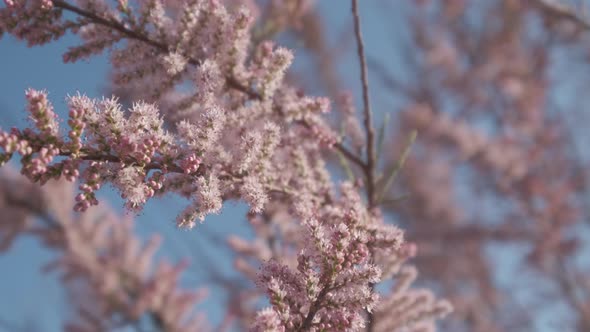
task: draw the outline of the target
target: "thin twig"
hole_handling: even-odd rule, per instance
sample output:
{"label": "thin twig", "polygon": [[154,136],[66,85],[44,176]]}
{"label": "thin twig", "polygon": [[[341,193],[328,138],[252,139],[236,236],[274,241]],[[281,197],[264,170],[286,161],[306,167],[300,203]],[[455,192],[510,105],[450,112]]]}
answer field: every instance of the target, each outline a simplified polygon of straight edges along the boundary
{"label": "thin twig", "polygon": [[[334,148],[344,155],[347,159],[355,164],[364,170],[367,168],[367,164],[359,157],[354,153],[348,149],[340,142],[336,142],[333,146]],[[304,120],[298,121],[298,123],[308,129],[311,129],[312,127],[310,123]]]}
{"label": "thin twig", "polygon": [[369,208],[373,208],[375,205],[375,183],[374,179],[376,154],[375,150],[374,137],[375,135],[373,126],[372,113],[370,102],[368,80],[368,73],[363,40],[361,32],[360,19],[357,0],[352,0],[352,12],[354,20],[354,27],[357,44],[357,48],[360,65],[363,99],[364,127],[365,127],[367,143],[366,151],[367,163],[365,173],[367,180],[367,193],[369,204]]}
{"label": "thin twig", "polygon": [[[375,176],[376,164],[376,155],[374,139],[375,133],[373,126],[372,113],[370,102],[367,63],[364,48],[364,44],[361,31],[360,19],[357,0],[352,0],[352,11],[354,23],[354,27],[361,74],[361,78],[363,98],[364,128],[365,128],[367,144],[366,149],[366,155],[367,163],[364,169],[367,183],[367,197],[369,211],[376,206]],[[370,332],[373,330],[373,325],[374,317],[372,312],[367,309],[367,331]],[[373,290],[375,286],[372,282],[368,285]],[[371,258],[375,255],[371,252]]]}
{"label": "thin twig", "polygon": [[350,161],[362,168],[366,168],[366,165],[362,159],[361,159],[343,145],[341,143],[337,143],[333,145],[336,150],[337,150],[345,157]]}

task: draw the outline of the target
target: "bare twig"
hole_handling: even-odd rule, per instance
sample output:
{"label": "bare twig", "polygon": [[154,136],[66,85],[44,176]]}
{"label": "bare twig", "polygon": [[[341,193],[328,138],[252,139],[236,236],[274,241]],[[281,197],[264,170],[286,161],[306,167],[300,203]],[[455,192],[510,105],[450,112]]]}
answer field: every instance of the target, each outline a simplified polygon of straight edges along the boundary
{"label": "bare twig", "polygon": [[[340,142],[336,142],[333,147],[337,150],[350,161],[352,162],[364,170],[368,167],[367,166],[363,160],[354,153],[348,149]],[[311,130],[311,126],[307,121],[304,120],[297,122],[306,128]]]}
{"label": "bare twig", "polygon": [[345,157],[350,161],[362,168],[366,168],[366,165],[362,159],[361,159],[343,145],[341,143],[337,143],[333,145],[336,150],[337,150]]}
{"label": "bare twig", "polygon": [[370,208],[375,207],[375,184],[374,177],[376,160],[375,162],[376,154],[374,140],[374,132],[372,116],[372,111],[370,105],[367,64],[365,55],[363,38],[361,32],[359,11],[358,10],[358,0],[352,0],[352,11],[354,22],[354,27],[357,44],[357,50],[360,64],[363,99],[364,127],[365,127],[367,143],[366,152],[367,162],[365,170],[365,173],[367,181],[367,194]]}

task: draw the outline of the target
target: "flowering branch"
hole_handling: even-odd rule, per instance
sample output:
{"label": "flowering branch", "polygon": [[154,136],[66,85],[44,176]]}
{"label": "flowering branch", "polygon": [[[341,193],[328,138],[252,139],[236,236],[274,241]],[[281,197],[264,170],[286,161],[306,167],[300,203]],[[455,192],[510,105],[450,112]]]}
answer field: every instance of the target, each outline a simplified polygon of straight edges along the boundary
{"label": "flowering branch", "polygon": [[[172,50],[169,45],[153,40],[146,36],[133,30],[126,28],[123,24],[112,19],[106,19],[90,11],[85,10],[70,4],[65,1],[59,0],[53,0],[53,5],[57,8],[61,8],[77,14],[83,17],[90,19],[92,22],[100,24],[115,30],[128,37],[129,38],[138,40],[152,46],[165,54],[172,52]],[[227,77],[226,82],[227,86],[247,94],[251,99],[262,99],[262,96],[258,93],[244,86],[233,77]],[[182,56],[186,57],[189,63],[193,65],[200,65],[201,61],[183,54]]]}
{"label": "flowering branch", "polygon": [[[130,89],[132,98],[147,101],[133,104],[126,112],[116,99],[93,100],[79,95],[68,99],[69,114],[67,134],[60,132],[56,115],[44,92],[29,89],[27,97],[32,128],[0,133],[1,160],[6,163],[16,152],[21,155],[21,172],[34,182],[45,184],[54,179],[81,180],[74,210],[85,211],[97,204],[95,192],[105,184],[111,184],[120,192],[128,210],[139,211],[150,198],[173,192],[192,201],[176,220],[178,227],[194,227],[195,220],[220,211],[226,200],[241,200],[249,204],[251,219],[276,209],[297,232],[290,236],[260,236],[268,241],[257,250],[237,240],[231,243],[238,250],[248,251],[263,267],[258,277],[259,291],[267,294],[271,306],[250,318],[254,331],[358,331],[365,326],[365,311],[369,313],[368,329],[373,328],[379,294],[373,289],[375,284],[392,276],[407,255],[401,230],[386,223],[377,207],[375,138],[368,92],[367,70],[356,0],[353,5],[363,87],[366,148],[366,161],[348,149],[327,123],[323,114],[329,111],[329,100],[305,95],[285,82],[284,77],[293,57],[291,52],[268,41],[261,41],[250,47],[252,16],[245,10],[229,11],[218,1],[201,0],[187,1],[138,1],[133,8],[127,1],[118,1],[115,8],[99,0],[79,1],[77,7],[65,1],[6,1],[7,7],[0,10],[0,28],[35,45],[60,37],[69,30],[81,36],[85,43],[69,50],[63,57],[66,62],[78,60],[109,49],[113,65],[113,81],[116,86]],[[323,156],[325,147],[335,148],[365,173],[368,205],[358,195],[359,187],[345,182],[337,195]],[[436,301],[420,299],[416,304],[424,315],[419,317],[410,313],[396,327],[403,328],[416,320],[430,322],[449,310],[428,310]],[[62,19],[62,10],[77,14],[77,22]],[[240,269],[251,278],[255,273],[242,264]],[[349,113],[350,131],[356,127]]]}

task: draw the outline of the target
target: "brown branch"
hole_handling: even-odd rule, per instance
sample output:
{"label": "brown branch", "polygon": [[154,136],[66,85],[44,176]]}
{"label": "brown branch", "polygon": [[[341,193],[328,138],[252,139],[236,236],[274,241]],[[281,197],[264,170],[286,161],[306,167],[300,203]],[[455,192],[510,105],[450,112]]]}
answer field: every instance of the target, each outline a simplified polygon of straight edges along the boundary
{"label": "brown branch", "polygon": [[53,0],[53,7],[60,8],[69,11],[89,19],[94,23],[109,27],[132,39],[139,40],[160,50],[165,52],[169,52],[167,45],[154,41],[143,35],[127,28],[121,23],[112,19],[106,19],[91,12],[72,5],[63,0]]}
{"label": "brown branch", "polygon": [[[80,156],[80,160],[91,161],[103,161],[115,163],[130,164],[134,163],[136,161],[134,159],[130,159],[126,160],[114,155],[105,154],[89,153],[85,153]],[[178,173],[184,173],[184,170],[176,164],[172,164],[164,165],[160,163],[155,162],[151,162],[144,165],[143,168],[147,170],[165,170],[169,172]],[[58,154],[61,156],[70,157],[73,153],[69,151],[62,151]],[[199,170],[203,169],[199,166]]]}
{"label": "brown branch", "polygon": [[334,143],[334,148],[338,150],[344,156],[349,160],[356,164],[358,166],[362,169],[365,169],[367,166],[364,161],[349,150],[341,143]]}
{"label": "brown branch", "polygon": [[366,149],[367,161],[365,172],[367,183],[367,193],[369,204],[369,208],[373,208],[375,205],[375,186],[374,175],[376,160],[375,162],[376,156],[374,140],[374,132],[372,116],[372,111],[370,106],[370,102],[368,82],[368,75],[367,66],[364,48],[364,44],[361,31],[359,11],[358,10],[358,0],[352,0],[352,11],[354,22],[354,27],[357,44],[357,49],[361,72],[361,78],[363,98],[364,128],[365,126],[367,145]]}
{"label": "brown branch", "polygon": [[311,306],[299,331],[308,331],[312,326],[313,319],[318,310],[321,308],[320,306],[323,301],[324,298],[329,291],[331,289],[327,286],[321,290],[313,304]]}
{"label": "brown branch", "polygon": [[[358,156],[344,146],[342,143],[338,142],[334,143],[333,147],[342,153],[345,157],[358,166],[362,169],[364,170],[368,167],[367,166],[363,160]],[[305,120],[296,121],[299,123],[303,126],[308,129],[311,129],[312,126],[304,119]]]}
{"label": "brown branch", "polygon": [[[360,17],[358,7],[358,0],[352,0],[352,9],[355,35],[357,43],[357,51],[360,65],[363,100],[364,125],[366,134],[367,144],[366,149],[367,163],[364,169],[367,182],[367,197],[369,211],[377,205],[375,185],[376,155],[374,139],[375,133],[373,126],[372,113],[370,102],[367,64],[361,30]],[[367,327],[366,331],[372,332],[374,323],[374,315],[372,311],[366,310],[367,320]],[[370,282],[369,287],[373,292],[375,284]],[[374,253],[371,251],[371,257],[374,258]]]}

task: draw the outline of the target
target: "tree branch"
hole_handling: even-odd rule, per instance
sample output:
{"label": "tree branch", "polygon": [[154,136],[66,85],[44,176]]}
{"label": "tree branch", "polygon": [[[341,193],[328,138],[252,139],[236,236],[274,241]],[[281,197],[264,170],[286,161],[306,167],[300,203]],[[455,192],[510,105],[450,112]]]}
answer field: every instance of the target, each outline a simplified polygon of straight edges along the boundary
{"label": "tree branch", "polygon": [[[367,63],[364,48],[364,44],[361,31],[360,18],[357,0],[352,0],[352,11],[354,24],[354,28],[357,45],[357,51],[360,65],[363,101],[364,127],[365,128],[367,144],[366,149],[366,156],[367,162],[364,170],[367,183],[367,193],[368,207],[369,211],[377,205],[375,186],[376,155],[374,139],[375,133],[373,125],[372,112],[370,102]],[[373,312],[367,310],[367,332],[373,332],[373,323],[374,317]],[[371,290],[374,290],[374,284],[370,282],[369,286]],[[375,254],[371,252],[371,258]]]}
{"label": "tree branch", "polygon": [[363,101],[364,124],[367,142],[366,153],[367,162],[365,170],[365,173],[367,181],[367,194],[370,208],[375,207],[375,184],[374,177],[376,160],[376,156],[374,140],[374,132],[372,116],[372,111],[370,105],[370,101],[368,81],[368,72],[360,23],[360,19],[357,0],[352,0],[352,11],[354,22],[354,27],[357,44],[357,50],[360,64]]}
{"label": "tree branch", "polygon": [[[169,46],[165,44],[151,39],[147,36],[125,27],[121,22],[111,19],[105,18],[83,9],[70,4],[68,2],[61,0],[54,0],[53,3],[54,7],[69,11],[85,18],[90,19],[93,23],[102,25],[110,28],[120,33],[128,38],[141,41],[155,48],[163,53],[169,53],[171,50]],[[226,85],[230,88],[244,93],[252,99],[262,100],[262,96],[257,92],[250,89],[242,84],[235,77],[226,77]],[[183,54],[190,64],[197,66],[201,65],[201,60]]]}
{"label": "tree branch", "polygon": [[[170,47],[163,43],[153,40],[146,36],[133,30],[126,28],[122,23],[115,20],[101,17],[91,12],[70,4],[62,0],[53,0],[54,7],[69,11],[85,18],[89,19],[93,22],[110,28],[120,33],[128,38],[141,41],[155,48],[161,52],[166,53],[170,53]],[[233,77],[226,77],[226,83],[227,87],[245,93],[250,98],[256,100],[262,100],[262,96],[257,92],[245,86]],[[345,157],[362,168],[366,167],[365,163],[358,157],[347,149],[341,143],[337,143],[333,146],[340,151]],[[191,56],[182,55],[187,58],[190,64],[197,66],[201,65],[201,60],[192,58]]]}

